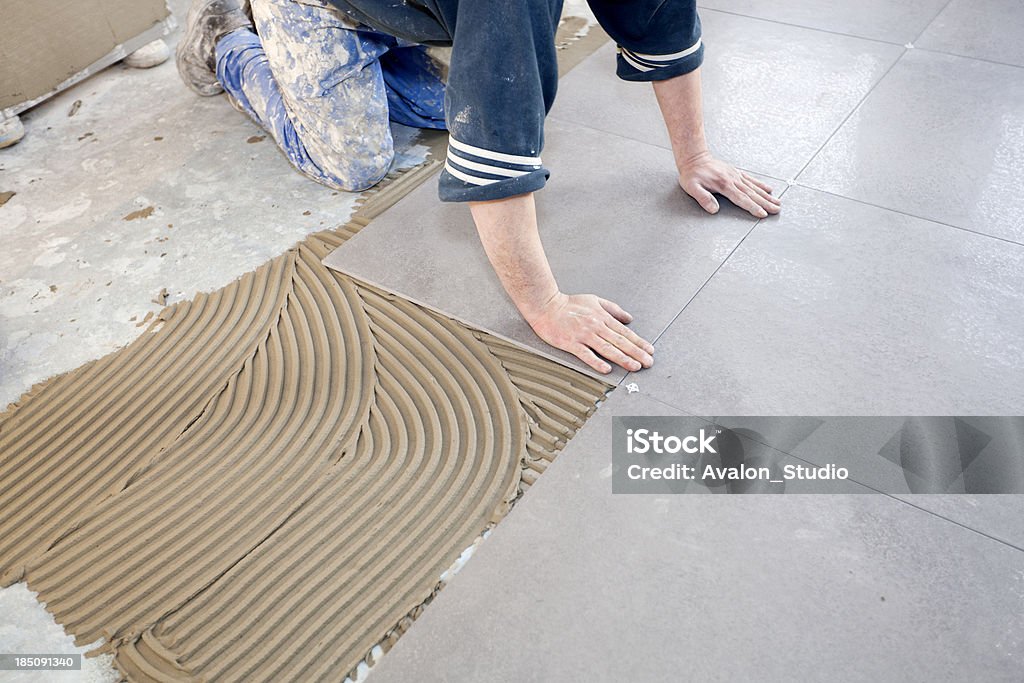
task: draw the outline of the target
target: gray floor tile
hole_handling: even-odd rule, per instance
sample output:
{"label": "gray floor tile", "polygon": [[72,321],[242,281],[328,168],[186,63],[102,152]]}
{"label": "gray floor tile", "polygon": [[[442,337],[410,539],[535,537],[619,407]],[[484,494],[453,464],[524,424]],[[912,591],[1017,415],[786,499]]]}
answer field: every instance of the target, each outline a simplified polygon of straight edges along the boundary
{"label": "gray floor tile", "polygon": [[843,2],[839,0],[787,0],[783,2],[776,0],[700,0],[699,7],[719,10],[811,28],[903,44],[914,41],[949,0],[906,0],[902,2],[892,2],[888,0],[863,0],[859,2]]}
{"label": "gray floor tile", "polygon": [[[593,292],[621,304],[635,316],[634,330],[650,339],[658,335],[751,228],[755,219],[725,202],[719,215],[709,216],[678,187],[671,154],[665,150],[577,126],[549,121],[543,158],[553,174],[548,187],[537,195],[541,233],[555,274],[564,292]],[[327,259],[327,265],[479,327],[521,343],[576,367],[586,367],[574,358],[553,349],[537,338],[506,296],[481,247],[467,206],[438,202],[434,182],[425,184],[376,220]]]}
{"label": "gray floor tile", "polygon": [[874,495],[764,496],[612,495],[609,482],[612,415],[664,414],[664,405],[619,389],[610,398],[423,615],[373,671],[375,681],[531,681],[790,680],[1016,680],[1024,655],[1024,595],[1020,590],[1022,552],[887,497]]}
{"label": "gray floor tile", "polygon": [[1024,410],[1020,379],[1024,374],[1024,292],[1020,287],[1024,250],[1016,245],[800,187],[787,190],[785,208],[777,219],[760,223],[656,344],[658,351],[656,366],[633,377],[644,391],[696,415],[1020,415]]}
{"label": "gray floor tile", "polygon": [[1024,76],[1020,68],[911,49],[799,176],[800,183],[925,218],[1024,243],[1024,193],[1020,192],[1024,168]]}
{"label": "gray floor tile", "polygon": [[897,497],[911,504],[1005,542],[1019,548],[1024,549],[1024,496],[1018,495],[902,495]]}
{"label": "gray floor tile", "polygon": [[1024,58],[1024,4],[1017,0],[952,0],[916,43],[917,47],[1023,66]]}
{"label": "gray floor tile", "polygon": [[[797,174],[903,51],[901,47],[705,10],[702,15],[706,55],[702,73],[707,137],[713,152],[743,168],[787,180]],[[623,82],[614,75],[614,45],[609,45],[596,52],[562,80],[552,116],[666,147],[670,143],[650,84]]]}

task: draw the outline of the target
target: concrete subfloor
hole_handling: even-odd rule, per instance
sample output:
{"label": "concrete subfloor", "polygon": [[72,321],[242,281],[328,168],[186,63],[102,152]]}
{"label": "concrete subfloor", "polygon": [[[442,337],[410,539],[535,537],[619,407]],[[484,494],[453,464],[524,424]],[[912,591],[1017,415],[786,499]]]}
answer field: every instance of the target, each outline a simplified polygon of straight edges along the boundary
{"label": "concrete subfloor", "polygon": [[[345,223],[359,195],[333,191],[297,174],[266,132],[231,107],[224,97],[199,98],[181,84],[172,60],[145,72],[117,64],[22,115],[28,134],[18,145],[0,152],[0,191],[16,192],[0,209],[0,352],[0,406],[5,406],[33,384],[124,346],[141,333],[150,318],[167,305],[221,287],[279,254],[311,232]],[[416,143],[416,130],[396,126],[397,168],[422,162],[427,148]],[[76,102],[81,102],[73,116],[67,116]]]}

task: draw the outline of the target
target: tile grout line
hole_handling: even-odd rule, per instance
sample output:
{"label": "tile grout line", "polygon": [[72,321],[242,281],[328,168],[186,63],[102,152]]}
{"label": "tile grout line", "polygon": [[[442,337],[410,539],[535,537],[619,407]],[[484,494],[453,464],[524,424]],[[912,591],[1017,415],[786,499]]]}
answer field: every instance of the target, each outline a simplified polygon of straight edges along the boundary
{"label": "tile grout line", "polygon": [[861,98],[808,160],[793,177],[792,184],[796,184],[798,179],[821,153],[829,143],[855,114],[856,114],[867,99],[907,54],[908,48],[904,47],[902,52],[882,75]]}
{"label": "tile grout line", "polygon": [[[824,142],[793,177],[793,185],[844,126],[859,110],[867,99],[879,86],[891,72],[902,60],[918,40],[926,33],[928,29],[954,0],[947,0],[943,7],[938,11],[913,40],[903,46],[903,51],[891,65],[863,96],[848,114],[833,131]],[[888,43],[894,45],[896,43]]]}
{"label": "tile grout line", "polygon": [[[765,219],[756,219],[749,229],[740,239],[728,254],[709,276],[704,281],[696,291],[687,300],[679,310],[653,340],[651,344],[656,344],[679,318],[685,310],[696,298],[731,258],[744,242]],[[786,188],[777,196],[781,199],[793,185],[787,183]],[[627,377],[636,373],[627,373],[623,380]],[[618,383],[621,384],[622,380]]]}
{"label": "tile grout line", "polygon": [[[654,346],[671,327],[695,298],[700,294],[710,281],[719,271],[754,230],[764,219],[757,219],[740,239],[729,253],[715,269],[702,283],[658,334],[650,341]],[[615,384],[613,388],[617,388],[621,386],[627,378],[634,376],[637,372],[627,371]],[[789,189],[790,185],[787,185],[786,190],[779,194],[779,199]],[[671,407],[679,408],[666,403]]]}
{"label": "tile grout line", "polygon": [[917,35],[910,44],[915,45],[924,35],[928,30],[953,2],[953,0],[948,0]]}
{"label": "tile grout line", "polygon": [[754,223],[737,243],[729,253],[693,294],[687,300],[679,310],[653,340],[652,344],[657,343],[693,301],[703,290],[711,280],[727,262],[735,252],[749,236],[761,221],[761,218]]}
{"label": "tile grout line", "polygon": [[904,44],[893,41],[822,28],[751,15],[717,8],[698,6],[701,12],[710,12],[757,21],[765,22],[788,27],[811,31],[853,39],[862,40],[893,46],[902,47]]}
{"label": "tile grout line", "polygon": [[[798,24],[768,18],[714,7],[704,7],[699,5],[696,7],[702,11],[719,13],[776,25],[842,37],[868,41],[896,47],[905,47],[905,43],[865,36]],[[1024,69],[1024,65],[1019,65],[1010,61],[1005,61],[956,52],[950,52],[929,47],[919,47],[916,43],[925,35],[942,13],[951,5],[953,0],[949,0],[910,43],[917,50],[967,59],[975,59],[1004,67],[1011,67],[1015,69]]]}
{"label": "tile grout line", "polygon": [[[567,125],[582,128],[599,134],[612,136],[636,144],[671,153],[671,148],[636,139],[615,131],[611,131],[581,123],[555,115],[549,115],[548,118]],[[749,229],[708,278],[701,285],[652,341],[652,345],[658,341],[684,310],[703,289],[712,278],[763,219],[756,219]],[[794,185],[784,179],[758,171],[740,168],[741,170],[785,183],[785,188],[776,196],[780,198]],[[626,379],[635,373],[627,372],[613,384],[613,389],[621,386]]]}
{"label": "tile grout line", "polygon": [[[710,281],[726,263],[733,254],[759,224],[762,219],[757,219],[754,223],[740,239],[730,252],[689,298],[659,333],[654,338],[650,343],[655,346],[661,338],[672,326],[685,310],[707,285]],[[619,387],[628,378],[637,373],[627,371],[627,372],[614,386]]]}
{"label": "tile grout line", "polygon": [[953,57],[966,60],[974,61],[1016,69],[1024,69],[1024,64],[1017,64],[990,59],[981,57],[973,56],[950,52],[929,48],[924,48],[915,46],[915,50],[932,54]]}
{"label": "tile grout line", "polygon": [[789,187],[797,187],[843,199],[881,210],[890,212],[907,217],[932,223],[978,236],[1004,242],[1017,247],[1024,247],[1024,243],[1007,238],[982,232],[931,218],[910,213],[902,210],[876,204],[869,201],[852,197],[794,181]]}
{"label": "tile grout line", "polygon": [[[888,497],[915,509],[979,535],[993,541],[1018,551],[1024,552],[1023,548],[1009,541],[1002,539],[941,514],[915,504],[896,495],[897,494],[883,493]],[[908,493],[903,495],[930,495],[928,494],[918,494]]]}

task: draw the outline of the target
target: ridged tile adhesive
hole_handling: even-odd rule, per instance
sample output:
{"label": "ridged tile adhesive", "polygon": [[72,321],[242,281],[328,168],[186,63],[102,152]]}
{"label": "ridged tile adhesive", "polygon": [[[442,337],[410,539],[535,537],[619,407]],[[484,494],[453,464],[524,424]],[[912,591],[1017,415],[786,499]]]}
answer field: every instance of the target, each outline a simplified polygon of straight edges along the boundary
{"label": "ridged tile adhesive", "polygon": [[35,387],[0,417],[0,569],[4,586],[24,579],[79,645],[102,640],[124,677],[133,681],[264,681],[342,679],[378,644],[388,649],[437,591],[441,574],[489,525],[500,519],[592,412],[609,388],[606,384],[323,267],[321,258],[438,168],[436,161],[395,177],[367,198],[348,225],[312,235],[288,252],[218,291],[166,308],[137,340],[124,349]]}

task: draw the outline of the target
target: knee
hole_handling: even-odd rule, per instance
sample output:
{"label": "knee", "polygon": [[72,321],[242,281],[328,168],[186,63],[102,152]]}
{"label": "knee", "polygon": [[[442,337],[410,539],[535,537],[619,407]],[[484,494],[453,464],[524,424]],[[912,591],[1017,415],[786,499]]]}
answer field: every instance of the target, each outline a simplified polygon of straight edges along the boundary
{"label": "knee", "polygon": [[394,158],[393,148],[389,147],[369,154],[364,150],[338,150],[322,167],[325,176],[330,180],[329,184],[336,189],[351,192],[363,191],[375,185],[383,179],[389,171]]}
{"label": "knee", "polygon": [[388,173],[395,155],[394,144],[389,125],[386,117],[370,116],[360,120],[340,120],[338,116],[325,114],[319,117],[311,124],[297,127],[297,132],[302,133],[303,148],[308,159],[315,168],[321,182],[334,188],[349,191],[365,190],[378,182]]}

